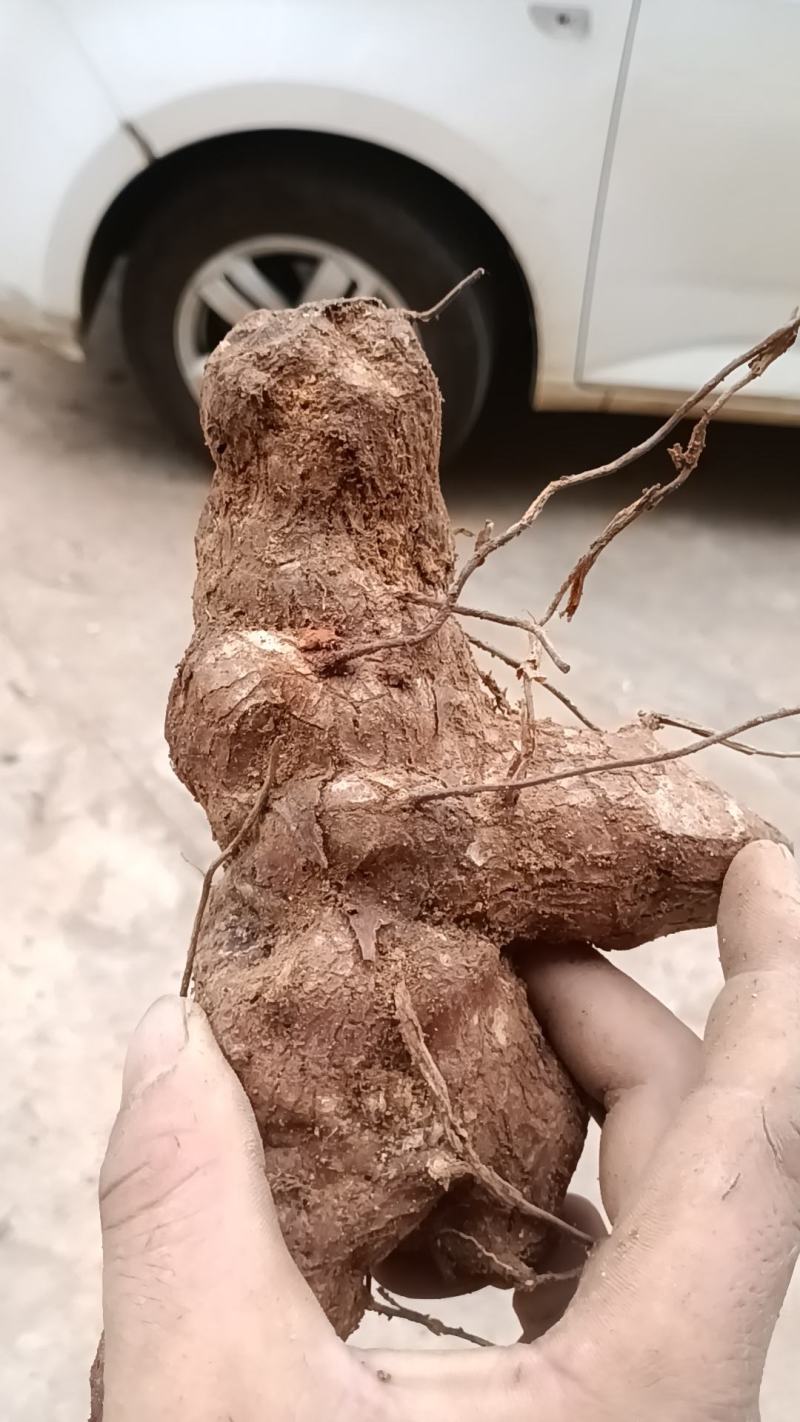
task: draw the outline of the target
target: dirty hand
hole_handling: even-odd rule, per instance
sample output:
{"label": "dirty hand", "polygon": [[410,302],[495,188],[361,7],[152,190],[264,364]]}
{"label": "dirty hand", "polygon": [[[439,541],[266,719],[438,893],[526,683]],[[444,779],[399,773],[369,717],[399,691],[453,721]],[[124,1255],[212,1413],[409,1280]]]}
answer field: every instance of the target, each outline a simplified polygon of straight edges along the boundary
{"label": "dirty hand", "polygon": [[592,1253],[575,1297],[558,1323],[542,1334],[544,1314],[564,1304],[519,1300],[517,1308],[532,1346],[445,1353],[359,1352],[337,1339],[285,1249],[264,1177],[261,1145],[248,1100],[218,1050],[202,1012],[178,999],[163,999],[149,1011],[133,1038],[125,1067],[122,1104],[101,1174],[101,1207],[104,1250],[105,1422],[140,1422],[173,1417],[185,1422],[305,1422],[325,1418],[429,1422],[497,1418],[499,1422],[702,1422],[755,1420],[765,1354],[800,1245],[800,891],[791,857],[779,847],[762,842],[743,850],[728,872],[719,909],[719,942],[726,983],[710,1015],[704,1047],[641,990],[589,952],[538,954],[522,965],[535,1009],[564,1061],[595,1102],[602,1123],[601,1188],[614,1230]]}

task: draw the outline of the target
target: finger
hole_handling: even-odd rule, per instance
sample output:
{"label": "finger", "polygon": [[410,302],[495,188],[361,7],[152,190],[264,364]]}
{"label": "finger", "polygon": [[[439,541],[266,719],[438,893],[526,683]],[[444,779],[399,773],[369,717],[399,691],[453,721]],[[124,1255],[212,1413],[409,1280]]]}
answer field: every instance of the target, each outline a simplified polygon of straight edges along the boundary
{"label": "finger", "polygon": [[603,1203],[612,1222],[632,1191],[685,1094],[697,1080],[701,1062],[701,1044],[692,1032],[656,999],[597,952],[582,945],[564,948],[536,945],[516,964],[525,980],[533,1012],[559,1057],[596,1107],[602,1126],[600,1154],[600,1184]]}
{"label": "finger", "polygon": [[265,1367],[291,1367],[300,1388],[307,1368],[306,1346],[324,1347],[333,1334],[284,1246],[265,1178],[262,1148],[253,1114],[239,1082],[220,1053],[202,1010],[177,998],[163,998],[151,1008],[134,1035],[125,1064],[122,1101],[101,1173],[100,1200],[103,1241],[103,1301],[105,1332],[105,1422],[154,1416],[194,1416],[187,1398],[212,1399],[223,1391],[231,1415],[249,1415],[253,1391],[263,1385]]}
{"label": "finger", "polygon": [[638,1198],[619,1220],[610,1241],[594,1254],[559,1341],[572,1349],[580,1336],[588,1367],[598,1316],[603,1318],[602,1366],[670,1377],[677,1359],[683,1359],[680,1384],[685,1391],[693,1377],[704,1387],[706,1415],[724,1415],[736,1405],[743,1416],[755,1415],[757,1394],[767,1348],[800,1246],[800,892],[793,863],[782,847],[763,842],[743,850],[725,879],[719,916],[721,957],[727,981],[708,1019],[702,1080],[686,1099],[649,1167]]}
{"label": "finger", "polygon": [[[561,1318],[576,1292],[582,1270],[586,1262],[586,1249],[580,1242],[565,1235],[559,1234],[554,1236],[552,1245],[537,1263],[536,1270],[540,1280],[529,1290],[519,1290],[514,1293],[513,1307],[522,1327],[522,1341],[529,1343],[539,1338]],[[607,1231],[600,1212],[590,1201],[579,1195],[567,1194],[560,1213],[562,1217],[599,1241],[606,1236]]]}
{"label": "finger", "polygon": [[795,859],[787,848],[768,842],[760,842],[750,845],[739,853],[732,863],[725,880],[718,913],[718,938],[723,971],[728,979],[752,970],[758,971],[792,969],[797,962],[800,937],[800,883]]}

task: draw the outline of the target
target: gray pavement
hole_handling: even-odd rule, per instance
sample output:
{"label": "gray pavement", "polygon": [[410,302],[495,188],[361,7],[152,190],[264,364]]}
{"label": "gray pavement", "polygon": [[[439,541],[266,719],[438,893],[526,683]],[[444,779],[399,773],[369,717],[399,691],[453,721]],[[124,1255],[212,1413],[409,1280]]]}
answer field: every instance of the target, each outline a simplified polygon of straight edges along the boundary
{"label": "gray pavement", "polygon": [[[94,1182],[116,1099],[125,1039],[151,998],[175,987],[210,843],[202,817],[170,772],[161,731],[170,676],[189,634],[193,528],[206,489],[203,469],[169,445],[131,388],[112,332],[102,332],[90,367],[70,366],[20,350],[0,349],[0,871],[5,933],[0,963],[0,1390],[7,1422],[70,1422],[85,1415],[87,1369],[99,1324],[99,1246]],[[571,693],[596,718],[613,724],[646,707],[669,711],[717,726],[800,698],[799,432],[729,426],[714,431],[708,458],[693,487],[621,538],[590,577],[586,601],[571,627],[558,626],[559,645],[572,663]],[[529,417],[520,412],[506,437],[495,427],[446,482],[455,522],[477,528],[487,516],[500,523],[516,515],[544,479],[622,450],[653,423],[615,418]],[[633,478],[561,497],[530,536],[508,548],[477,578],[474,595],[501,611],[540,610],[567,567],[621,499],[665,466],[652,463]],[[719,980],[713,935],[684,934],[626,956],[623,965],[698,1028]],[[800,840],[800,766],[706,751],[705,770]],[[765,1422],[790,1422],[800,1411],[800,1389],[795,1364],[800,1336],[800,1288],[795,1287],[780,1323],[765,1383]],[[492,1290],[442,1308],[442,1314],[506,1342],[515,1335],[508,1300]],[[371,1318],[361,1331],[367,1341],[435,1343],[411,1327]],[[764,745],[800,747],[800,724],[785,723],[761,733]],[[594,1143],[581,1166],[581,1185],[592,1188]],[[516,633],[495,640],[513,649]]]}

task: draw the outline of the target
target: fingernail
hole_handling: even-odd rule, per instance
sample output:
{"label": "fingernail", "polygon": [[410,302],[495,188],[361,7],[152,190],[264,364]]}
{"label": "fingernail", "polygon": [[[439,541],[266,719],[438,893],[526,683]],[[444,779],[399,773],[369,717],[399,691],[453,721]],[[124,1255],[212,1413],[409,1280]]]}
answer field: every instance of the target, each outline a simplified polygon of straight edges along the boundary
{"label": "fingernail", "polygon": [[186,999],[175,996],[166,996],[157,1000],[148,1010],[138,1025],[130,1042],[123,1071],[122,1094],[122,1106],[129,1106],[157,1081],[173,1070],[188,1039],[187,1012]]}
{"label": "fingernail", "polygon": [[780,844],[779,847],[784,856],[788,859],[793,868],[796,868],[796,863],[794,854],[791,848],[785,844]]}

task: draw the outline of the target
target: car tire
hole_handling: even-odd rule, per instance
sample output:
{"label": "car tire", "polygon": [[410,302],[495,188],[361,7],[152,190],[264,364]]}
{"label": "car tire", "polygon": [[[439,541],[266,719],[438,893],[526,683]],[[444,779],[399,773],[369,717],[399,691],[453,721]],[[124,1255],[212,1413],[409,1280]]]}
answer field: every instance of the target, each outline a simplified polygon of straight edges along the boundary
{"label": "car tire", "polygon": [[[303,241],[330,244],[373,268],[413,311],[429,309],[480,261],[481,255],[443,220],[422,212],[381,174],[356,172],[342,175],[331,168],[282,159],[262,160],[252,156],[226,165],[225,170],[192,174],[149,216],[129,252],[122,288],[122,333],[129,360],[152,405],[175,433],[196,443],[201,439],[196,397],[190,390],[176,344],[176,318],[194,277],[219,253],[269,234],[299,234]],[[496,345],[496,323],[486,279],[465,291],[438,319],[418,328],[442,389],[444,449],[449,458],[462,446],[480,414],[490,382]],[[224,334],[224,326],[210,336],[212,344]]]}

